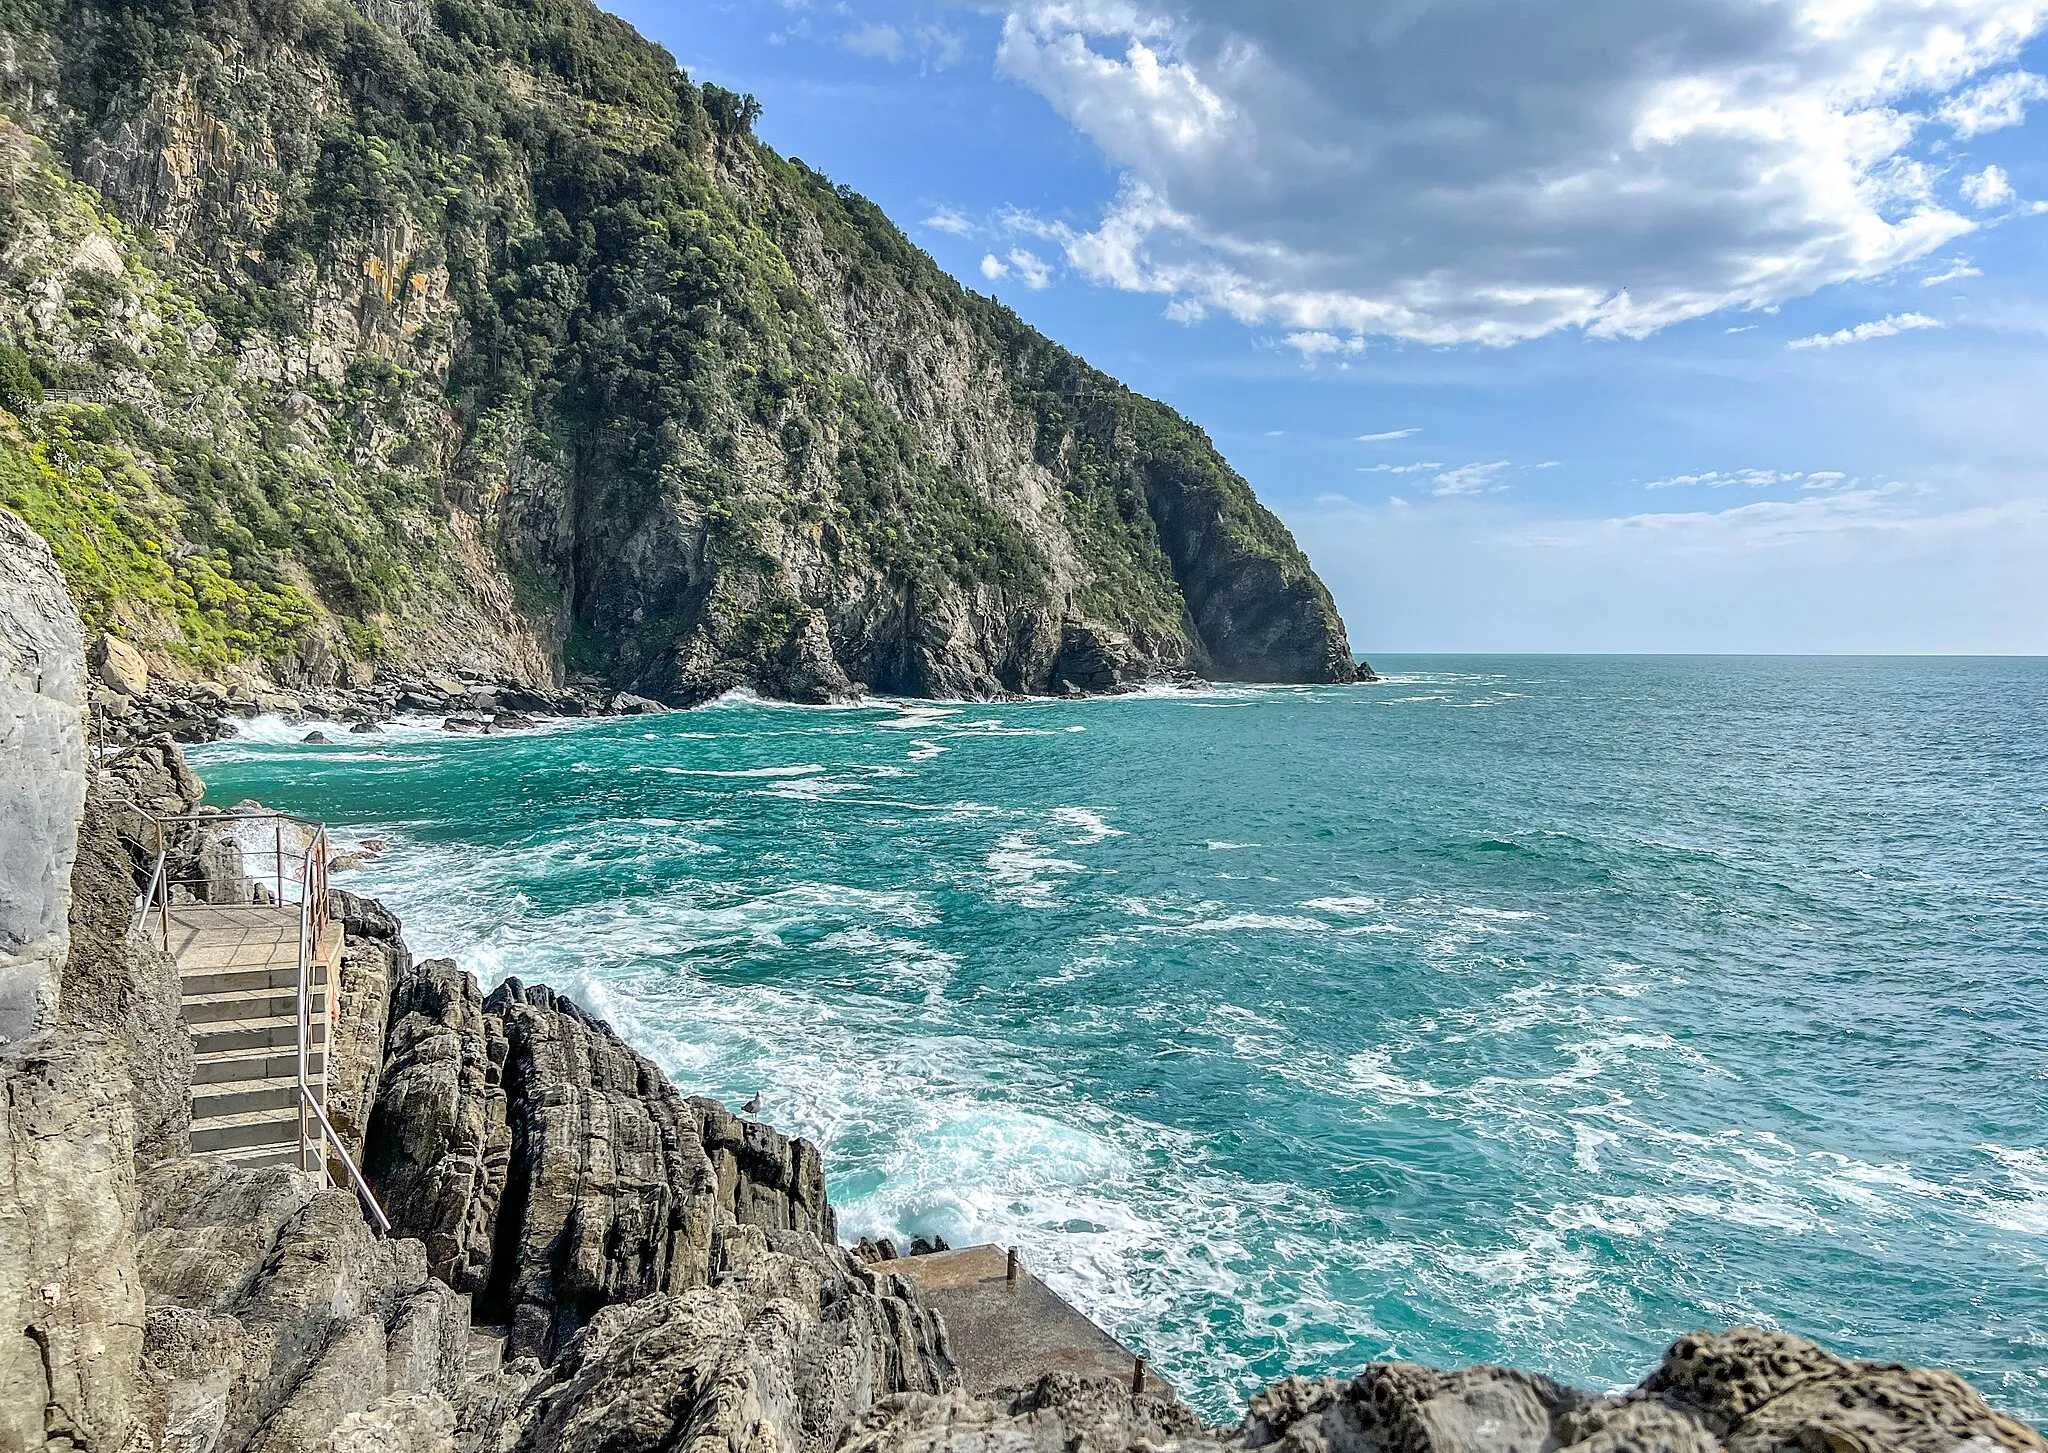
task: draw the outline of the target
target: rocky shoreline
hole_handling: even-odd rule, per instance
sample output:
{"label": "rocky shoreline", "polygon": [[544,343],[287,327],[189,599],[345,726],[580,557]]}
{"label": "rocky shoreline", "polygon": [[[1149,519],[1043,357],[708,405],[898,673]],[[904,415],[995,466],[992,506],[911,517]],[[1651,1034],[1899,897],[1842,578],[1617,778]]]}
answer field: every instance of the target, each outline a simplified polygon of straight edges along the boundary
{"label": "rocky shoreline", "polygon": [[[962,1390],[944,1326],[909,1279],[840,1245],[819,1149],[680,1089],[604,1024],[560,992],[511,977],[489,992],[450,960],[415,961],[396,919],[375,902],[336,892],[329,905],[348,933],[331,1012],[329,1113],[394,1224],[379,1237],[354,1195],[299,1172],[187,1152],[193,1044],[180,1014],[178,964],[128,927],[155,849],[150,817],[194,808],[204,791],[168,734],[87,756],[88,673],[79,627],[46,549],[0,514],[0,736],[8,747],[0,812],[0,1210],[0,1437],[0,1450],[216,1453],[1241,1453],[1279,1447],[1298,1453],[1620,1453],[1624,1450],[1839,1453],[2048,1453],[2048,1444],[1949,1373],[1844,1359],[1787,1333],[1742,1328],[1681,1338],[1640,1386],[1619,1395],[1580,1391],[1528,1372],[1485,1366],[1446,1371],[1396,1362],[1284,1382],[1255,1395],[1237,1427],[1210,1426],[1173,1398],[1058,1373],[983,1397]],[[232,838],[202,821],[178,827],[169,846],[208,898],[249,892]]]}
{"label": "rocky shoreline", "polygon": [[[250,676],[230,683],[174,677],[152,669],[142,653],[114,636],[101,634],[88,652],[91,687],[89,697],[97,743],[124,746],[164,736],[185,744],[208,742],[233,734],[233,722],[271,714],[290,722],[346,723],[350,734],[373,735],[386,723],[403,716],[434,718],[450,733],[484,735],[529,729],[542,720],[661,714],[677,708],[651,698],[609,688],[596,677],[574,677],[556,687],[461,674],[396,677],[298,692]],[[1124,694],[1156,684],[1197,691],[1212,683],[1183,671],[1136,682],[1114,680],[1084,689],[1065,682],[1064,698]],[[1353,680],[1362,685],[1381,680],[1369,663],[1360,662]]]}

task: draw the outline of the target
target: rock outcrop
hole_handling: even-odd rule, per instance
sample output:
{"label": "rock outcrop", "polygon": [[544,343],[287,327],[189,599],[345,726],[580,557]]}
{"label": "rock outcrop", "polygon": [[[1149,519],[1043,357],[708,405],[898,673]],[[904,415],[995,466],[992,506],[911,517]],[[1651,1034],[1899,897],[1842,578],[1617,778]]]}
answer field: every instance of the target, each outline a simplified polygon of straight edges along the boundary
{"label": "rock outcrop", "polygon": [[0,1042],[21,1039],[47,1024],[54,1014],[62,968],[68,952],[67,918],[76,835],[85,790],[84,669],[80,620],[49,547],[16,516],[0,509],[0,764],[0,972]]}
{"label": "rock outcrop", "polygon": [[511,979],[483,998],[474,979],[446,960],[430,960],[402,972],[393,993],[389,1050],[365,1155],[365,1171],[392,1212],[395,1229],[425,1242],[434,1273],[479,1299],[479,1317],[509,1326],[509,1354],[553,1358],[594,1312],[606,1305],[703,1287],[710,1279],[716,1229],[722,1225],[799,1232],[832,1246],[835,1228],[816,1148],[733,1116],[711,1100],[684,1100],[655,1067],[561,995]]}
{"label": "rock outcrop", "polygon": [[850,1427],[839,1453],[1105,1453],[1173,1445],[1186,1453],[1676,1453],[1996,1453],[2044,1453],[2048,1445],[2034,1430],[1991,1409],[1967,1383],[1949,1373],[1837,1357],[1805,1339],[1774,1331],[1738,1327],[1724,1334],[1695,1333],[1674,1343],[1658,1369],[1628,1394],[1599,1396],[1520,1370],[1482,1365],[1451,1371],[1403,1363],[1374,1364],[1352,1379],[1289,1379],[1255,1395],[1236,1429],[1205,1428],[1184,1409],[1107,1382],[1049,1376],[1030,1389],[981,1401],[961,1394],[907,1395],[882,1401]]}

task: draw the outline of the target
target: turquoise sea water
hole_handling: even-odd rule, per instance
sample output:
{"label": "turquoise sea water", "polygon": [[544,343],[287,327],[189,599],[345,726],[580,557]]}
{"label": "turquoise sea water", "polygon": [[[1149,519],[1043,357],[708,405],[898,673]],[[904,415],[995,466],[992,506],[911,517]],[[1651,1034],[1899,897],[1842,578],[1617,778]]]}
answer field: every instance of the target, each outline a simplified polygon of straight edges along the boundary
{"label": "turquoise sea water", "polygon": [[376,868],[337,880],[400,911],[416,951],[563,986],[605,1015],[687,1089],[741,1099],[761,1087],[769,1120],[823,1143],[844,1232],[1019,1243],[1028,1262],[1221,1418],[1266,1381],[1386,1358],[1507,1361],[1596,1387],[1634,1382],[1674,1336],[1695,1326],[1771,1322],[1854,1353],[1955,1367],[2010,1412],[2048,1422],[2048,660],[1390,658],[1376,687],[1227,689],[1033,705],[900,703],[822,710],[732,700],[699,711],[477,740],[417,728],[315,748],[275,722],[193,755],[217,802],[251,796],[392,844]]}

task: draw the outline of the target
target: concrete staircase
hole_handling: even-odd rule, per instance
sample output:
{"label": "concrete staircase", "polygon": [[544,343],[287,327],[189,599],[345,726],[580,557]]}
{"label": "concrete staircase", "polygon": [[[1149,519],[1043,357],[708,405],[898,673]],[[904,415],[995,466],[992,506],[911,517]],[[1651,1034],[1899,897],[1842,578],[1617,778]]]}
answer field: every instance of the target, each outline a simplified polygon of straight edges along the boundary
{"label": "concrete staircase", "polygon": [[[219,1155],[245,1165],[294,1165],[307,1170],[320,1169],[320,1127],[309,1114],[305,1156],[301,1163],[301,1109],[297,1083],[297,1017],[299,909],[264,905],[179,905],[171,908],[170,947],[179,962],[184,1018],[193,1036],[194,1058],[189,1149],[195,1154]],[[315,1097],[323,1106],[331,992],[343,937],[338,923],[326,927],[309,963],[308,1079]]]}

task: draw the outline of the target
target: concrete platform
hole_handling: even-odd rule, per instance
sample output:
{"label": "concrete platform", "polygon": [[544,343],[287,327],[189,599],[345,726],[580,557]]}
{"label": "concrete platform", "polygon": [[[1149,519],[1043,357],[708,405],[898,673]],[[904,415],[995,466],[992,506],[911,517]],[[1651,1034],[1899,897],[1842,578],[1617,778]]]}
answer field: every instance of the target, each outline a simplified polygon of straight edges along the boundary
{"label": "concrete platform", "polygon": [[[1006,1280],[1007,1250],[987,1245],[875,1263],[874,1270],[900,1273],[914,1280],[924,1299],[946,1322],[952,1351],[966,1390],[975,1394],[1030,1384],[1049,1371],[1116,1379],[1129,1387],[1137,1357],[1020,1265],[1015,1283]],[[1149,1369],[1145,1378],[1145,1392],[1172,1399],[1173,1389]]]}

